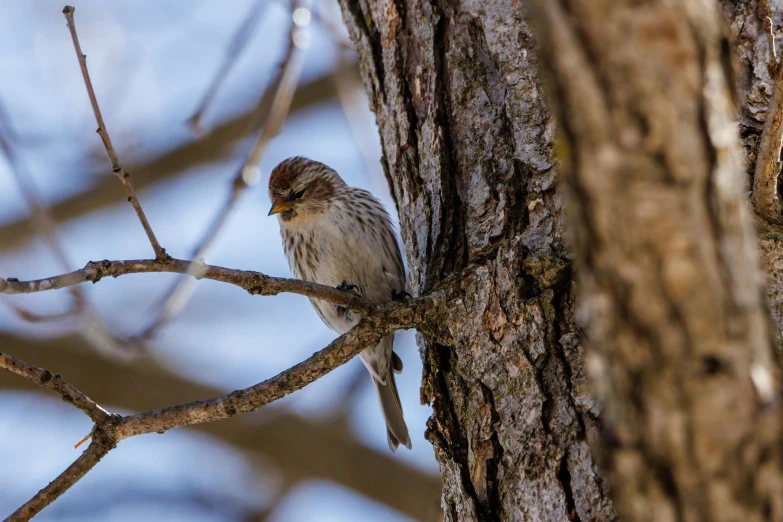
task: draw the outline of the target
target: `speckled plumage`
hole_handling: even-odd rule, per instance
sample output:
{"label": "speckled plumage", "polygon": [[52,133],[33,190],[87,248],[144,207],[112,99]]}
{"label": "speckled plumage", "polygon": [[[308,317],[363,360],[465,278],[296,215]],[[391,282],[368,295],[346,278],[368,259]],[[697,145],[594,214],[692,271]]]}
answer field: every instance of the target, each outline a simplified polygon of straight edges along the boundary
{"label": "speckled plumage", "polygon": [[[348,186],[333,169],[321,163],[299,156],[282,161],[271,173],[269,183],[269,194],[274,206],[271,212],[278,215],[284,249],[290,268],[297,278],[337,287],[344,281],[357,287],[355,291],[371,302],[388,301],[405,290],[405,275],[402,259],[389,216],[379,201],[367,191]],[[394,335],[390,334],[377,345],[360,352],[360,358],[370,372],[376,385],[386,422],[389,445],[393,452],[400,443],[410,448],[410,439],[403,417],[392,369],[402,371],[402,363],[393,351]],[[321,319],[338,334],[348,332],[360,319],[352,313],[344,314],[331,303],[310,299]]]}

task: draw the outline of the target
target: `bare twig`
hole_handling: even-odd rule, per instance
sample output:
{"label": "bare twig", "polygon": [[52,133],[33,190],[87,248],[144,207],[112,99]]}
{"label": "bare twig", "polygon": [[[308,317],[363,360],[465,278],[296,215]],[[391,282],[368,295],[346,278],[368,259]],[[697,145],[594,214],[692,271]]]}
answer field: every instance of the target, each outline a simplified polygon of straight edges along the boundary
{"label": "bare twig", "polygon": [[[251,294],[269,296],[281,293],[293,293],[323,300],[345,307],[362,315],[370,315],[378,313],[382,306],[370,303],[352,293],[342,291],[332,287],[295,279],[272,277],[259,272],[233,269],[202,264],[201,277],[234,285],[244,289]],[[129,274],[148,273],[177,273],[186,274],[193,262],[170,258],[166,260],[133,260],[88,262],[84,268],[68,273],[38,280],[20,281],[14,278],[0,279],[0,294],[25,294],[65,288],[87,282],[96,283],[104,277],[118,277]]]}
{"label": "bare twig", "polygon": [[[191,256],[195,260],[202,260],[210,253],[229,218],[247,188],[260,178],[259,167],[271,140],[279,131],[289,110],[300,74],[303,59],[302,51],[309,43],[309,33],[307,29],[309,22],[309,10],[296,6],[292,16],[293,20],[289,36],[289,47],[278,76],[271,84],[274,90],[270,100],[269,111],[263,129],[241,168],[237,172],[232,182],[231,189],[228,199],[214,219]],[[195,280],[184,277],[179,280],[166,297],[157,316],[145,330],[137,336],[141,339],[147,339],[153,336],[155,332],[181,312],[195,289]],[[186,273],[198,279],[202,276],[203,265],[195,262]]]}
{"label": "bare twig", "polygon": [[252,32],[261,18],[261,14],[268,4],[268,0],[258,0],[253,4],[235,33],[226,51],[223,61],[212,79],[203,98],[194,114],[187,122],[195,134],[200,134],[202,130],[200,123],[202,117],[213,101],[223,81],[241,53],[249,40]]}
{"label": "bare twig", "polygon": [[775,80],[775,89],[770,101],[765,122],[761,136],[754,178],[752,200],[756,213],[771,223],[783,224],[783,206],[780,200],[778,188],[778,181],[781,170],[781,150],[783,146],[783,67],[779,67]]}
{"label": "bare twig", "polygon": [[90,417],[95,423],[104,421],[110,414],[65,380],[60,375],[52,374],[50,371],[22,361],[4,353],[0,353],[0,368],[1,368],[23,377],[60,395],[64,401],[74,405]]}
{"label": "bare twig", "polygon": [[97,131],[103,143],[112,166],[112,170],[121,181],[128,195],[128,200],[133,207],[142,225],[157,258],[161,259],[165,257],[165,251],[160,245],[135,194],[131,180],[130,174],[123,169],[112,144],[104,122],[90,78],[86,62],[86,56],[82,53],[77,34],[74,21],[74,14],[75,8],[67,5],[63,10],[71,36],[85,84],[98,127]]}
{"label": "bare twig", "polygon": [[113,446],[93,441],[83,453],[65,471],[7,518],[4,522],[23,522],[29,520],[64,493],[88,472],[111,450]]}
{"label": "bare twig", "polygon": [[[257,107],[209,130],[207,134],[136,166],[133,178],[135,190],[150,186],[184,173],[196,166],[203,166],[227,159],[235,150],[237,144],[254,133],[258,126],[253,123],[259,120]],[[49,214],[58,222],[72,220],[116,204],[116,198],[112,195],[111,184],[116,183],[115,179],[98,179],[93,187],[57,202],[48,207]],[[333,99],[336,94],[331,75],[343,73],[339,69],[329,74],[302,84],[298,87],[291,105],[291,113],[298,112]],[[29,236],[30,220],[23,218],[3,224],[0,228],[0,252],[20,247]],[[348,66],[353,72],[358,69],[355,61]]]}

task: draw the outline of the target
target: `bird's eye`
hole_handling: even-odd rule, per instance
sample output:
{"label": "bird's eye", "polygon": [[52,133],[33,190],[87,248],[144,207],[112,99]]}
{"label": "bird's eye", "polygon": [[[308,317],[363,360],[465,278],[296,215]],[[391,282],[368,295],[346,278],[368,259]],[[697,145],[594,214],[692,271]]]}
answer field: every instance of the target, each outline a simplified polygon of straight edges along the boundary
{"label": "bird's eye", "polygon": [[292,195],[292,199],[300,199],[302,198],[304,194],[304,190],[296,192]]}

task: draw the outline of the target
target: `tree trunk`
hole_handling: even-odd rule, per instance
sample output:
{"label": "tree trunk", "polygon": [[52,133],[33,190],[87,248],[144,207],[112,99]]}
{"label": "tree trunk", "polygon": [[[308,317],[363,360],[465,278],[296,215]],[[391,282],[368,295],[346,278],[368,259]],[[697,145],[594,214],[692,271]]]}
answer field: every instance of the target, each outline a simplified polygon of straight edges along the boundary
{"label": "tree trunk", "polygon": [[605,407],[601,443],[618,513],[625,519],[637,521],[783,520],[783,463],[779,446],[781,432],[780,411],[770,404],[778,395],[776,358],[772,348],[762,278],[757,267],[755,238],[743,195],[743,170],[734,123],[733,87],[729,44],[720,28],[721,20],[716,4],[697,0],[634,2],[611,0],[534,0],[538,35],[551,75],[563,138],[562,164],[572,197],[568,200],[575,258],[589,328],[587,336],[601,402]]}
{"label": "tree trunk", "polygon": [[430,3],[413,0],[341,0],[344,18],[360,56],[362,73],[380,131],[384,166],[399,212],[409,268],[409,283],[413,294],[427,291],[452,274],[464,276],[464,296],[453,303],[448,347],[426,338],[419,338],[424,367],[422,399],[434,406],[426,437],[433,443],[444,481],[443,502],[446,520],[610,521],[615,518],[606,487],[594,464],[588,440],[595,436],[598,408],[586,389],[580,334],[574,320],[574,298],[569,257],[562,240],[561,200],[552,158],[553,123],[540,90],[531,30],[514,0],[470,0]]}
{"label": "tree trunk", "polygon": [[[777,392],[777,375],[750,219],[743,203],[733,117],[731,60],[715,6],[708,2],[646,3],[538,0],[540,30],[562,119],[563,137],[558,146],[571,182],[573,235],[590,334],[597,389],[606,405],[599,448],[621,512],[628,520],[780,520],[783,516],[779,413],[766,405]],[[464,278],[464,297],[455,301],[447,341],[419,338],[424,367],[422,399],[434,405],[427,435],[434,446],[444,480],[443,503],[447,520],[614,520],[614,512],[588,443],[597,441],[598,407],[587,391],[580,332],[575,323],[571,261],[562,239],[561,196],[553,163],[554,124],[542,96],[532,35],[524,10],[514,0],[421,2],[416,0],[341,0],[344,18],[360,56],[362,73],[381,134],[385,170],[398,207],[414,293],[429,290],[454,273]],[[720,0],[739,44],[738,57],[750,67],[739,73],[742,139],[751,172],[772,86],[767,17],[777,26],[781,11],[774,2]],[[768,291],[778,332],[783,318],[782,229],[760,220],[762,258],[770,276]]]}

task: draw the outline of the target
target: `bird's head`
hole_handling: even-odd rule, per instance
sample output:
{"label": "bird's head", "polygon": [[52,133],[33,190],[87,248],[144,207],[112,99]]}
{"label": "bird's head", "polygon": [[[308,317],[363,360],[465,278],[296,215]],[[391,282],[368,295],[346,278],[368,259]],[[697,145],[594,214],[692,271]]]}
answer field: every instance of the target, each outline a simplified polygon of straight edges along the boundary
{"label": "bird's head", "polygon": [[338,192],[345,188],[345,183],[336,172],[325,164],[302,157],[292,157],[281,162],[272,170],[269,180],[268,190],[272,205],[268,215],[279,214],[280,219],[285,222],[304,220],[311,218],[327,210]]}

